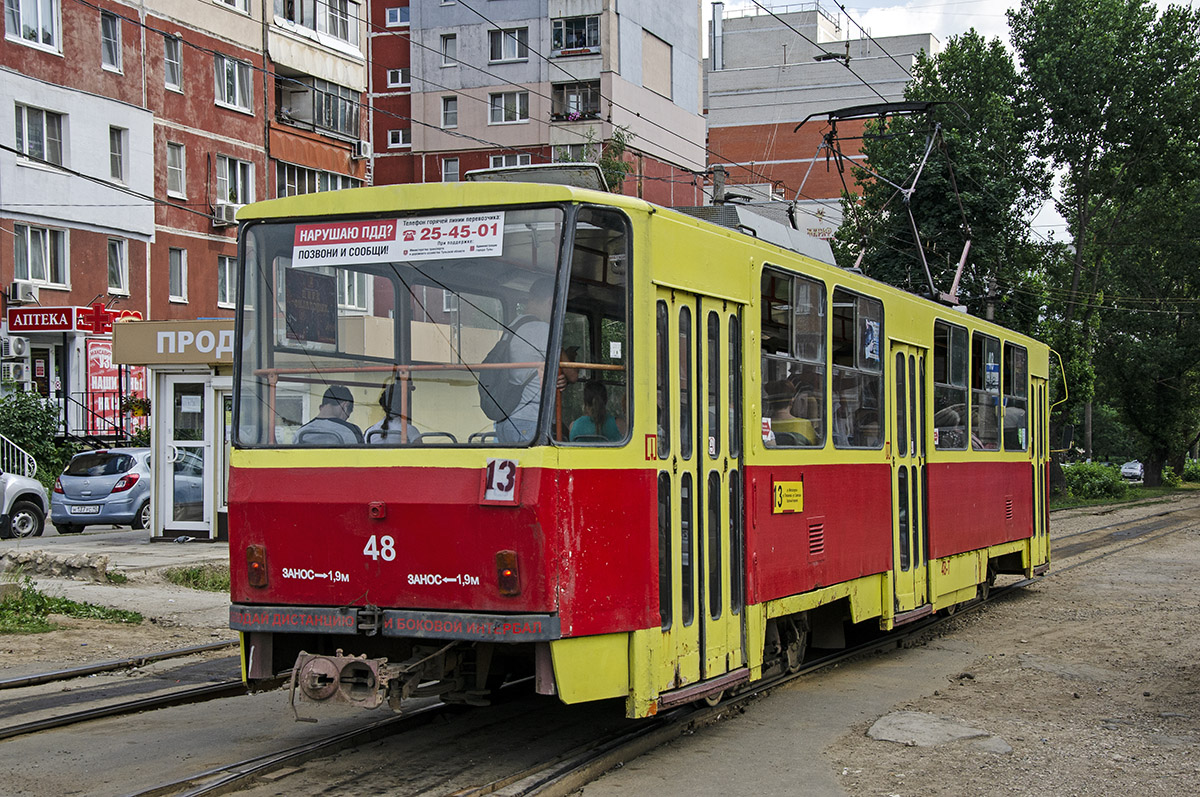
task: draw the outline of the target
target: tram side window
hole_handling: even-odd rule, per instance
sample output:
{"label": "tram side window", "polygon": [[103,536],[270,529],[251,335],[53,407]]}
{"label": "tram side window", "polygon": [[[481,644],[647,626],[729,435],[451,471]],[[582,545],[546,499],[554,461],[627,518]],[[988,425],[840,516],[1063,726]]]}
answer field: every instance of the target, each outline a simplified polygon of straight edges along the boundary
{"label": "tram side window", "polygon": [[977,450],[999,450],[1001,412],[1000,397],[1000,344],[997,338],[973,332],[971,360],[972,416],[972,449]]}
{"label": "tram side window", "polygon": [[627,307],[630,236],[624,215],[607,209],[585,207],[580,210],[572,254],[561,362],[567,377],[567,387],[562,392],[562,430],[569,443],[584,445],[622,445],[629,439],[630,382]]}
{"label": "tram side window", "polygon": [[1028,357],[1026,348],[1009,343],[1004,343],[1004,370],[1003,388],[1004,394],[1004,447],[1006,451],[1026,451],[1028,444],[1028,421],[1027,408],[1028,386]]}
{"label": "tram side window", "polygon": [[819,447],[824,445],[826,434],[825,411],[826,292],[822,282],[768,268],[763,270],[761,290],[762,326],[762,404],[761,426],[764,445],[768,447]]}
{"label": "tram side window", "polygon": [[883,371],[880,353],[883,328],[883,310],[881,301],[855,294],[840,288],[834,290],[832,320],[832,396],[833,402],[832,433],[835,446],[842,448],[879,448],[883,445],[882,402]]}
{"label": "tram side window", "polygon": [[934,388],[934,446],[940,450],[964,450],[967,446],[967,372],[968,354],[966,329],[939,321],[934,326],[933,376]]}

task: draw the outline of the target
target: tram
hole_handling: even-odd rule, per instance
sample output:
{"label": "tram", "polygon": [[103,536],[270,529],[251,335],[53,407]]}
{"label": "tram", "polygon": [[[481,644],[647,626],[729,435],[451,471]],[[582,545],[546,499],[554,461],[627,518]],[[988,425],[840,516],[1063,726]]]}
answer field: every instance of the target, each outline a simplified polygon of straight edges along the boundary
{"label": "tram", "polygon": [[466,182],[362,188],[259,202],[241,209],[233,447],[229,479],[232,627],[241,634],[244,678],[251,686],[292,670],[293,698],[375,707],[422,695],[475,704],[517,672],[534,676],[535,689],[569,703],[622,697],[628,717],[643,717],[799,667],[808,647],[838,647],[852,627],[888,629],[978,598],[1000,573],[1038,576],[1050,566],[1047,515],[1049,349],[1033,339],[841,269],[818,241],[791,248],[681,212],[620,195],[550,184]]}

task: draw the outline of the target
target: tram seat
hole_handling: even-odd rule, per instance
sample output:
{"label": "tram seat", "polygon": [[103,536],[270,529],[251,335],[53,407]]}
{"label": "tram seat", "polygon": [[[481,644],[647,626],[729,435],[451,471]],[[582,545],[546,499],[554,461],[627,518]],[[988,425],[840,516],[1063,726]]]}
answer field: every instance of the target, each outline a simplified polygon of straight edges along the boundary
{"label": "tram seat", "polygon": [[448,438],[450,444],[457,444],[457,439],[452,433],[441,431],[432,431],[420,434],[418,438],[418,443],[424,443],[435,438]]}
{"label": "tram seat", "polygon": [[602,443],[609,442],[607,438],[602,435],[596,435],[591,434],[587,435],[579,435],[571,439],[571,442],[580,443],[580,442],[589,443]]}
{"label": "tram seat", "polygon": [[307,445],[318,446],[339,446],[344,445],[343,438],[336,433],[327,431],[317,430],[308,430],[302,429],[297,432],[293,444],[301,446]]}
{"label": "tram seat", "polygon": [[470,443],[482,443],[484,444],[497,442],[497,434],[493,431],[488,431],[484,432],[478,432],[470,434],[468,441]]}

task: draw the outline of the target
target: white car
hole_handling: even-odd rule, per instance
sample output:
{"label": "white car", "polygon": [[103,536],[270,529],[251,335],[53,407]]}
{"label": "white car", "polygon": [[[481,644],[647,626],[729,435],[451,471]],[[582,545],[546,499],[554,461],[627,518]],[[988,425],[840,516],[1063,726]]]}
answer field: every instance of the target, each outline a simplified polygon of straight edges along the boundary
{"label": "white car", "polygon": [[1123,478],[1132,480],[1141,481],[1144,475],[1143,466],[1138,460],[1132,460],[1121,466],[1121,474]]}
{"label": "white car", "polygon": [[0,538],[24,538],[42,536],[45,518],[49,510],[49,502],[43,485],[37,480],[13,473],[0,473],[0,488],[3,500],[3,511],[0,515]]}

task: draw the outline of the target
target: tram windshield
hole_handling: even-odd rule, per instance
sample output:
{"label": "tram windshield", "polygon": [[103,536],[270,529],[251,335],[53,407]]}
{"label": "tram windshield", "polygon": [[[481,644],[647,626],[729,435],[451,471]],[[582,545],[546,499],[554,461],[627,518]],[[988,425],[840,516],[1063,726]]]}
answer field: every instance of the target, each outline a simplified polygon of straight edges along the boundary
{"label": "tram windshield", "polygon": [[[352,220],[250,224],[245,226],[236,443],[243,447],[514,446],[549,440],[581,445],[616,445],[626,439],[629,376],[626,372],[628,227],[623,215],[609,210],[581,208],[570,225],[566,207],[542,207],[411,215]],[[579,417],[594,418],[581,435],[574,435]],[[560,272],[570,280],[564,292]]]}

